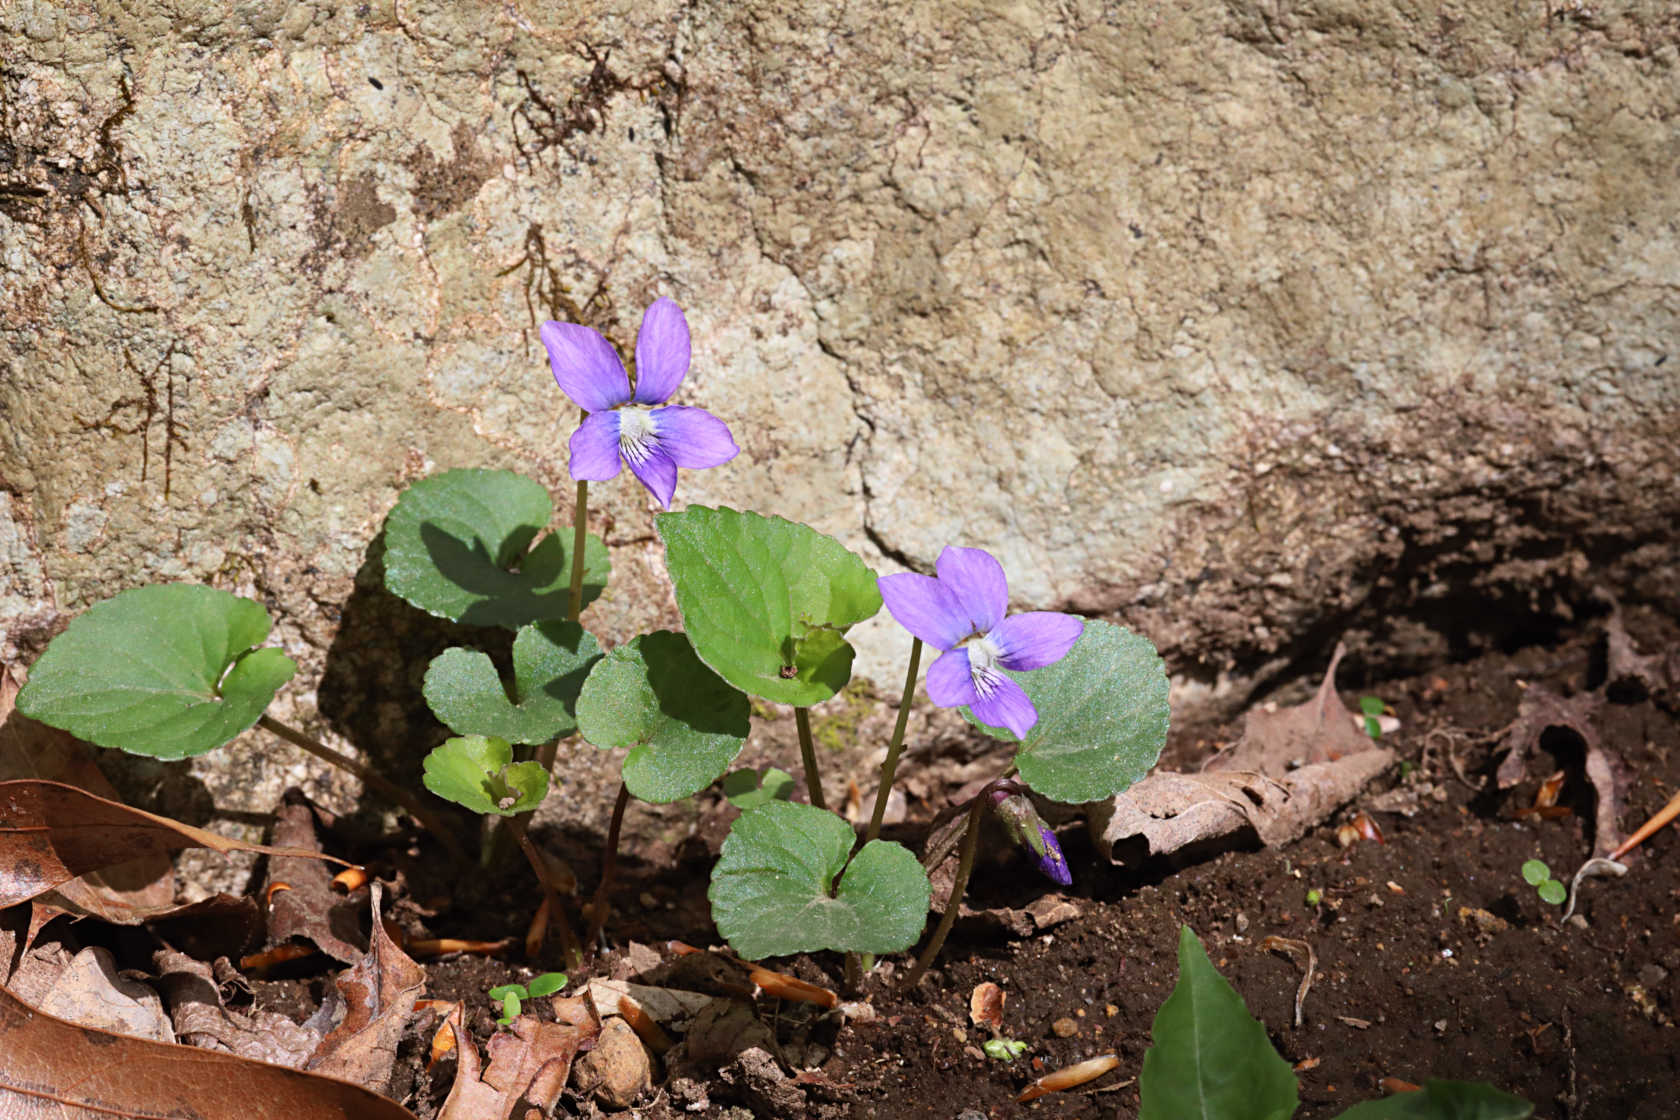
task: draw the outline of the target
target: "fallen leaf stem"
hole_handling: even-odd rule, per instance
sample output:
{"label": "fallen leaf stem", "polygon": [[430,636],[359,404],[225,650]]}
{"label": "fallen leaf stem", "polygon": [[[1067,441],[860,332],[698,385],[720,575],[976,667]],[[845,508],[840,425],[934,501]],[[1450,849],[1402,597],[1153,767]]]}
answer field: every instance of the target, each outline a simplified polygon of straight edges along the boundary
{"label": "fallen leaf stem", "polygon": [[581,601],[585,562],[584,557],[587,535],[587,518],[588,486],[587,481],[579,480],[576,485],[576,494],[574,506],[574,516],[571,578],[569,587],[568,616],[569,621],[577,621],[581,612]]}
{"label": "fallen leaf stem", "polygon": [[586,943],[592,954],[610,915],[610,893],[616,874],[622,825],[630,796],[627,785],[621,781],[611,818],[603,856],[600,880],[590,906],[591,919]]}
{"label": "fallen leaf stem", "polygon": [[1636,846],[1680,815],[1680,793],[1677,793],[1669,802],[1636,831],[1630,835],[1608,855],[1608,859],[1618,861]]}
{"label": "fallen leaf stem", "polygon": [[423,805],[415,796],[355,759],[329,747],[304,733],[263,714],[258,721],[259,726],[314,756],[351,774],[401,808],[440,840],[454,857],[463,860],[468,858],[448,822]]}
{"label": "fallen leaf stem", "polygon": [[827,808],[821,785],[810,724],[809,709],[797,706],[794,711],[810,804],[819,810]]}
{"label": "fallen leaf stem", "polygon": [[882,768],[873,811],[866,835],[866,843],[878,839],[901,752],[917,678],[923,643],[920,638],[913,638],[907,675],[893,734]]}
{"label": "fallen leaf stem", "polygon": [[991,783],[969,803],[968,822],[959,852],[959,862],[949,895],[938,926],[904,982],[905,990],[913,989],[920,981],[939,952],[956,920],[977,853],[981,819],[989,800],[988,795],[994,783]]}

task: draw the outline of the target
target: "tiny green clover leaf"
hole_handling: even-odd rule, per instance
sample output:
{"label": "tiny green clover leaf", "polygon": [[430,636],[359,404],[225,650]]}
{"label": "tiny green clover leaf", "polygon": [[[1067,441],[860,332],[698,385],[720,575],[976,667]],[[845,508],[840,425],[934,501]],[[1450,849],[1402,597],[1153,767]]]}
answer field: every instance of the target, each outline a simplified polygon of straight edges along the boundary
{"label": "tiny green clover leaf", "polygon": [[1530,859],[1521,866],[1521,874],[1525,881],[1532,886],[1538,886],[1551,878],[1549,867],[1544,861],[1537,859]]}
{"label": "tiny green clover leaf", "polygon": [[1366,732],[1372,739],[1379,739],[1383,733],[1379,719],[1384,713],[1384,704],[1380,697],[1366,696],[1360,699],[1359,703],[1363,718],[1363,725]]}
{"label": "tiny green clover leaf", "polygon": [[577,623],[552,621],[528,624],[520,629],[513,644],[514,696],[512,700],[487,653],[454,647],[434,658],[426,672],[423,687],[424,697],[438,719],[458,734],[492,735],[515,743],[536,744],[569,735],[576,730],[575,705],[586,675],[602,655],[598,642]]}
{"label": "tiny green clover leaf", "polygon": [[1567,890],[1559,880],[1549,879],[1537,885],[1537,895],[1545,902],[1551,905],[1561,905],[1567,897]]}
{"label": "tiny green clover leaf", "polygon": [[596,664],[585,681],[577,705],[578,725],[585,739],[601,749],[631,748],[621,774],[630,793],[647,802],[668,802],[692,795],[718,779],[741,750],[750,729],[750,703],[747,697],[720,678],[697,657],[684,634],[656,630],[610,652]]}
{"label": "tiny green clover leaf", "polygon": [[806,805],[775,801],[742,814],[735,822],[713,870],[709,894],[713,917],[720,932],[740,956],[751,960],[825,949],[875,953],[897,952],[913,943],[925,925],[930,889],[927,877],[913,853],[896,843],[879,840],[868,843],[847,863],[857,836],[850,825],[835,814]]}
{"label": "tiny green clover leaf", "polygon": [[985,1055],[993,1059],[1007,1062],[1016,1059],[1026,1052],[1028,1044],[1021,1040],[1001,1038],[994,1038],[983,1043],[981,1048]]}
{"label": "tiny green clover leaf", "polygon": [[796,785],[795,780],[788,772],[772,767],[765,771],[761,779],[758,771],[751,769],[736,770],[725,776],[722,783],[724,796],[737,808],[745,811],[776,800],[786,801],[791,799]]}
{"label": "tiny green clover leaf", "polygon": [[567,973],[547,972],[534,977],[526,986],[528,998],[542,998],[556,993],[563,989],[569,981]]}
{"label": "tiny green clover leaf", "polygon": [[476,813],[510,816],[535,809],[547,793],[548,777],[540,763],[534,761],[512,762],[512,746],[504,739],[474,735],[449,739],[430,752],[423,761],[423,780],[427,789]]}
{"label": "tiny green clover leaf", "polygon": [[701,659],[728,682],[751,695],[797,706],[810,706],[833,697],[850,679],[853,650],[842,636],[847,628],[876,614],[882,604],[874,572],[836,540],[793,521],[725,508],[691,507],[681,512],[658,514],[655,525],[666,547],[666,562],[687,633]]}
{"label": "tiny green clover leaf", "polygon": [[294,676],[296,664],[276,648],[256,648],[269,634],[271,621],[257,602],[198,584],[168,584],[135,588],[92,606],[75,619],[38,660],[16,702],[23,714],[97,744],[161,759],[180,759],[213,750],[252,726],[260,718],[280,686]]}
{"label": "tiny green clover leaf", "polygon": [[[385,585],[393,593],[430,614],[468,624],[516,629],[529,622],[568,616],[571,533],[553,533],[535,541],[552,517],[552,502],[547,490],[535,481],[506,470],[457,469],[416,482],[403,493],[387,519],[384,532]],[[606,547],[592,534],[586,542],[583,606],[597,598],[606,584],[610,568]]]}
{"label": "tiny green clover leaf", "polygon": [[1087,620],[1078,642],[1060,661],[1042,668],[1021,672],[1000,669],[1021,684],[1040,716],[1023,740],[1006,729],[981,726],[988,734],[1006,741],[1020,742],[1014,762],[1027,786],[1051,800],[1071,804],[1106,799],[1126,789],[1152,768],[1165,744],[1169,720],[1168,687],[1164,664],[1150,641],[1122,627],[1098,620]]}
{"label": "tiny green clover leaf", "polygon": [[1173,990],[1157,1012],[1152,1028],[1152,1045],[1146,1053],[1140,1078],[1141,1104],[1138,1120],[1181,1120],[1185,1117],[1242,1117],[1246,1120],[1287,1120],[1299,1106],[1297,1083],[1290,1066],[1271,1046],[1264,1027],[1249,1014],[1240,996],[1214,968],[1192,930],[1182,926],[1178,950],[1180,973]]}

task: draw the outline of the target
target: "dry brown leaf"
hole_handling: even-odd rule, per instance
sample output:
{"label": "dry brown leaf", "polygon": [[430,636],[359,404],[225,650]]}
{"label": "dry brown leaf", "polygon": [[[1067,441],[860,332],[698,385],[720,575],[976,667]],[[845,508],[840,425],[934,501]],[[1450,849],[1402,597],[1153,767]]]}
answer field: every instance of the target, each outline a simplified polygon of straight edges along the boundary
{"label": "dry brown leaf", "polygon": [[515,1019],[511,1030],[498,1031],[489,1041],[490,1066],[485,1069],[475,1044],[464,1028],[462,1007],[457,1004],[447,1019],[457,1043],[458,1066],[454,1082],[437,1120],[523,1120],[526,1109],[537,1109],[539,1115],[548,1116],[563,1089],[578,1051],[595,1040],[600,1028],[583,997],[562,997],[553,1002],[561,1021],[550,1024],[527,1014]]}
{"label": "dry brown leaf", "polygon": [[291,851],[239,841],[102,798],[70,785],[37,779],[0,781],[0,908],[33,899],[89,873],[147,856],[164,856],[189,847],[206,847],[220,852],[249,851],[269,855],[329,859],[316,853]]}
{"label": "dry brown leaf", "polygon": [[154,967],[158,973],[157,988],[168,1010],[177,1040],[187,1045],[234,1054],[240,1057],[300,1069],[322,1040],[318,1033],[276,1012],[256,1010],[242,1012],[228,1009],[222,999],[222,985],[213,966],[173,950],[161,950],[154,954]]}
{"label": "dry brown leaf", "polygon": [[334,981],[348,1008],[344,1020],[323,1039],[305,1067],[313,1072],[341,1078],[372,1088],[382,1088],[388,1083],[396,1060],[396,1047],[426,980],[424,970],[386,935],[380,915],[381,891],[377,882],[370,893],[373,919],[369,950]]}
{"label": "dry brown leaf", "polygon": [[205,1050],[120,1036],[65,1022],[23,1002],[8,989],[0,991],[0,1117],[51,1116],[72,1120],[139,1120],[167,1116],[238,1117],[249,1120],[412,1120],[414,1115],[396,1103],[351,1084]]}
{"label": "dry brown leaf", "polygon": [[1499,789],[1508,789],[1526,780],[1528,759],[1546,730],[1555,727],[1564,728],[1579,736],[1589,751],[1598,745],[1597,716],[1604,699],[1600,692],[1583,693],[1567,699],[1540,685],[1530,685],[1519,702],[1518,716],[1507,731],[1508,754],[1497,769],[1497,784]]}
{"label": "dry brown leaf", "polygon": [[1334,761],[1301,767],[1276,780],[1255,773],[1225,772],[1191,774],[1163,771],[1151,774],[1108,802],[1093,808],[1088,823],[1094,844],[1116,863],[1133,864],[1198,844],[1224,841],[1250,828],[1266,846],[1278,846],[1299,838],[1358,795],[1359,791],[1396,761],[1393,751],[1375,747]]}
{"label": "dry brown leaf", "polygon": [[1094,843],[1115,862],[1131,864],[1198,845],[1221,843],[1250,829],[1269,848],[1296,840],[1353,799],[1374,778],[1395,763],[1396,755],[1357,730],[1334,688],[1335,671],[1346,650],[1338,643],[1317,693],[1306,703],[1273,711],[1254,709],[1248,714],[1241,740],[1200,774],[1156,771],[1090,813],[1087,823]]}
{"label": "dry brown leaf", "polygon": [[[268,898],[267,945],[271,947],[296,938],[306,939],[333,958],[350,965],[360,960],[364,954],[359,926],[360,899],[354,901],[333,889],[333,873],[317,858],[277,857],[268,861],[268,879],[264,894]],[[316,830],[316,812],[299,789],[287,789],[272,832],[275,845],[300,851],[318,853],[322,850]],[[285,884],[286,890],[275,890],[276,884]]]}
{"label": "dry brown leaf", "polygon": [[1206,771],[1250,771],[1279,778],[1294,768],[1331,761],[1373,750],[1373,739],[1357,729],[1352,715],[1342,703],[1335,689],[1335,672],[1346,651],[1338,642],[1316,695],[1304,704],[1273,710],[1255,708],[1246,717],[1242,739],[1228,752],[1210,762]]}
{"label": "dry brown leaf", "polygon": [[63,968],[37,1002],[40,1009],[61,1019],[98,1030],[172,1044],[176,1039],[158,993],[148,985],[119,975],[112,954],[102,946],[81,949]]}
{"label": "dry brown leaf", "polygon": [[[15,711],[15,698],[22,685],[12,667],[0,667],[0,780],[35,779],[66,783],[118,803],[122,800],[95,763],[94,749],[66,732],[38,722]],[[95,917],[118,924],[135,924],[174,906],[175,884],[172,859],[167,855],[153,853],[91,871],[60,886],[47,901],[65,911]]]}

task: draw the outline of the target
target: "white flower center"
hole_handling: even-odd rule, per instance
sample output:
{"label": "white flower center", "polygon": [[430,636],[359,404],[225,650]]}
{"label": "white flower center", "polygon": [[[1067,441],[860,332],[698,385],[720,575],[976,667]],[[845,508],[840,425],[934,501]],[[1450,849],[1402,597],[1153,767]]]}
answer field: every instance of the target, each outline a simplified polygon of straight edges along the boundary
{"label": "white flower center", "polygon": [[1002,653],[989,634],[969,642],[966,646],[968,654],[972,681],[978,693],[982,696],[989,695],[1002,675],[997,666]]}
{"label": "white flower center", "polygon": [[657,427],[651,411],[633,407],[619,408],[619,420],[620,426],[619,441],[621,454],[632,463],[639,464],[645,461],[657,444]]}

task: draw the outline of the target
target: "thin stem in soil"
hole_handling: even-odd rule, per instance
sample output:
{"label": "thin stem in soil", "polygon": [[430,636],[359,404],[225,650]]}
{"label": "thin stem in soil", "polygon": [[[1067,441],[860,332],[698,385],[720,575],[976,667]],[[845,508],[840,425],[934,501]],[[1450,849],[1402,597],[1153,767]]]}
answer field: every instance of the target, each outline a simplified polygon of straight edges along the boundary
{"label": "thin stem in soil", "polygon": [[577,483],[574,510],[572,565],[568,605],[568,620],[577,621],[580,615],[585,562],[584,556],[587,542],[587,515],[588,483],[580,479]]}
{"label": "thin stem in soil", "polygon": [[611,818],[603,859],[600,881],[590,906],[591,916],[590,926],[586,944],[592,953],[597,944],[610,914],[610,893],[616,874],[618,851],[623,820],[630,796],[627,786],[621,782]]}
{"label": "thin stem in soil", "polygon": [[878,839],[901,751],[917,677],[922,647],[921,639],[915,638],[912,644],[907,675],[892,739],[882,768],[873,811],[866,835],[866,843]]}
{"label": "thin stem in soil", "polygon": [[821,785],[810,724],[809,709],[797,706],[794,713],[809,796],[810,805],[819,809],[827,808]]}
{"label": "thin stem in soil", "polygon": [[367,766],[303,733],[264,714],[257,720],[259,726],[316,757],[348,772],[404,810],[426,829],[434,834],[455,857],[464,860],[468,858],[448,821],[424,807],[416,797]]}
{"label": "thin stem in soil", "polygon": [[982,815],[988,802],[989,785],[972,802],[969,809],[969,819],[960,850],[958,868],[938,926],[904,982],[905,990],[913,989],[920,981],[944,944],[956,920],[976,856]]}
{"label": "thin stem in soil", "polygon": [[529,837],[524,815],[510,819],[511,826],[517,835],[520,846],[543,889],[548,920],[558,929],[567,968],[575,971],[581,967],[582,959],[576,937],[562,909],[558,889],[552,879],[547,860]]}

